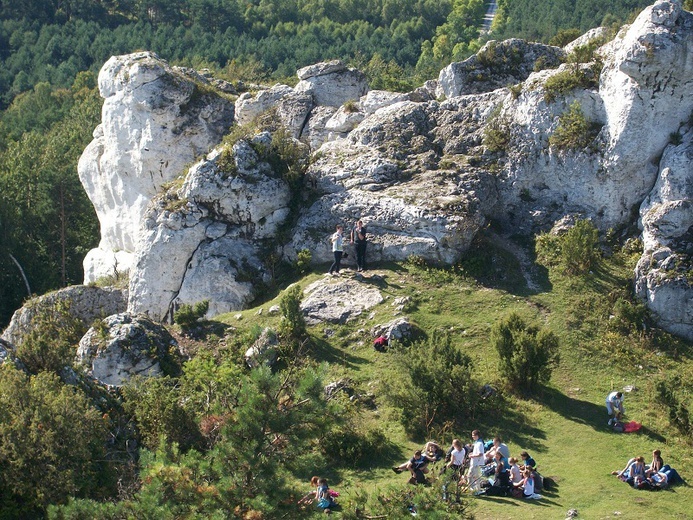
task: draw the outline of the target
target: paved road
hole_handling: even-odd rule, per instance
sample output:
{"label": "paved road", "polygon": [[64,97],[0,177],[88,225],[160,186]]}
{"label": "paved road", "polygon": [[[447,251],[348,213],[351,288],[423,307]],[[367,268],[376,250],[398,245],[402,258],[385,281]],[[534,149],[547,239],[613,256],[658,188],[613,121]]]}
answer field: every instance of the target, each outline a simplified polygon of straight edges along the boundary
{"label": "paved road", "polygon": [[491,25],[495,16],[497,8],[496,0],[491,0],[486,14],[484,17],[483,27],[482,30],[482,34],[489,33],[491,29]]}

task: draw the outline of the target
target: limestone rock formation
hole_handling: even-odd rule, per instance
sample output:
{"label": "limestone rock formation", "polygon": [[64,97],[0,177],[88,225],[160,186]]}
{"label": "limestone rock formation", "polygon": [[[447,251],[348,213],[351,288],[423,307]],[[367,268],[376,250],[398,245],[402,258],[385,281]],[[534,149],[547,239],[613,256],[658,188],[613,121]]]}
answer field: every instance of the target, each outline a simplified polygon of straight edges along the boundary
{"label": "limestone rock formation", "polygon": [[636,292],[644,299],[662,327],[693,341],[693,131],[689,128],[678,145],[670,145],[664,152],[656,185],[641,207],[640,212],[643,228],[644,253],[636,268]]}
{"label": "limestone rock formation", "polygon": [[305,296],[300,306],[308,324],[314,324],[322,322],[339,323],[345,323],[358,316],[363,312],[383,302],[383,297],[378,289],[351,279],[346,279],[335,282],[325,279],[313,283],[305,289]]}
{"label": "limestone rock formation", "polygon": [[144,316],[121,313],[104,318],[99,327],[90,329],[81,340],[77,352],[76,363],[84,368],[88,375],[102,384],[118,387],[124,385],[134,376],[160,377],[167,372],[174,376],[178,368],[179,354],[176,342],[164,327],[153,322]]}
{"label": "limestone rock formation", "polygon": [[163,320],[181,304],[209,300],[209,316],[242,308],[257,295],[258,282],[268,277],[261,251],[262,241],[271,240],[289,212],[290,191],[287,182],[277,176],[267,162],[263,161],[253,147],[269,146],[270,134],[261,134],[251,142],[242,140],[235,144],[231,153],[232,173],[219,166],[223,153],[217,150],[191,168],[182,187],[158,199],[150,208],[145,221],[145,228],[131,276],[128,311],[135,313],[146,313],[158,320]]}
{"label": "limestone rock formation", "polygon": [[90,326],[94,320],[124,311],[127,305],[127,291],[115,288],[103,288],[77,285],[58,290],[41,296],[30,301],[14,313],[10,323],[0,338],[14,347],[20,346],[25,336],[31,329],[34,318],[41,312],[54,309],[59,302],[63,302],[67,311],[72,317],[76,318],[86,327]]}
{"label": "limestone rock formation", "polygon": [[516,84],[526,80],[536,67],[543,68],[556,68],[567,55],[563,49],[538,43],[531,43],[518,39],[510,39],[502,42],[498,42],[494,40],[487,42],[479,52],[462,62],[456,62],[449,65],[441,71],[438,80],[437,94],[450,98],[466,94],[473,94],[487,92],[510,85]]}
{"label": "limestone rock formation", "polygon": [[380,336],[384,336],[391,340],[397,340],[399,341],[411,339],[415,331],[415,329],[406,317],[400,317],[388,323],[379,325],[375,327],[371,330],[371,335],[375,337]]}
{"label": "limestone rock formation", "polygon": [[277,349],[279,342],[276,334],[270,328],[264,328],[259,338],[248,348],[244,355],[246,363],[250,368],[255,368],[264,364],[269,367],[273,366],[277,358]]}
{"label": "limestone rock formation", "polygon": [[340,60],[309,66],[299,70],[297,74],[300,80],[295,88],[296,92],[305,92],[311,94],[316,105],[339,107],[348,101],[358,101],[368,90],[367,79],[363,73],[355,69],[346,67]]}
{"label": "limestone rock formation", "polygon": [[184,166],[208,151],[219,142],[233,122],[233,102],[215,92],[206,78],[190,70],[172,67],[152,53],[142,52],[123,56],[113,56],[101,69],[98,80],[100,93],[104,100],[101,123],[94,132],[94,139],[85,150],[78,165],[80,179],[97,212],[101,228],[101,239],[99,247],[90,251],[85,260],[85,284],[112,273],[115,269],[124,272],[130,268],[143,216],[149,202],[163,185],[183,173]]}
{"label": "limestone rock formation", "polygon": [[[683,10],[679,0],[658,0],[612,40],[597,50],[589,63],[560,63],[575,46],[604,37],[604,30],[594,31],[564,49],[514,40],[488,43],[477,55],[445,68],[438,78],[407,94],[369,91],[363,75],[338,61],[317,64],[298,71],[298,86],[258,87],[256,95],[244,94],[234,104],[239,121],[250,121],[266,109],[296,137],[308,142],[315,154],[307,172],[299,215],[289,233],[276,234],[288,215],[289,190],[256,151],[265,137],[234,147],[232,172],[219,167],[219,149],[189,169],[184,183],[159,196],[145,213],[144,208],[165,178],[220,141],[235,108],[221,96],[193,96],[199,84],[147,53],[112,59],[102,71],[99,82],[106,101],[103,120],[79,167],[102,221],[102,248],[87,259],[89,277],[112,267],[117,255],[135,256],[129,308],[161,319],[178,304],[210,299],[209,316],[248,304],[268,270],[260,242],[292,261],[301,249],[310,249],[315,264],[332,260],[328,238],[338,222],[348,227],[361,217],[371,232],[366,261],[402,260],[413,254],[443,264],[459,260],[477,234],[491,219],[508,229],[530,236],[568,215],[590,218],[601,231],[633,224],[635,211],[640,206],[646,252],[636,272],[638,290],[667,329],[686,336],[693,323],[690,312],[690,276],[682,276],[690,242],[690,191],[690,169],[687,165],[689,117],[693,110],[693,15]],[[311,319],[345,320],[339,308],[321,312],[318,294],[330,285],[348,287],[343,281],[312,290],[305,309]],[[566,145],[556,140],[566,117],[574,111],[585,121],[584,135]],[[167,160],[166,175],[156,173]]]}

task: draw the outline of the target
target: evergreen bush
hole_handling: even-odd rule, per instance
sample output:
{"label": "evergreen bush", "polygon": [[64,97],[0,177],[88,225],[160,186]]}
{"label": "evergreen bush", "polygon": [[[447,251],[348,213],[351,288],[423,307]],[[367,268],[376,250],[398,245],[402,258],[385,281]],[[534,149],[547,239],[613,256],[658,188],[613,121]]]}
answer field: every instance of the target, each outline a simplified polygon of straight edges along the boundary
{"label": "evergreen bush", "polygon": [[499,369],[511,389],[527,391],[533,391],[541,384],[549,381],[553,368],[559,363],[558,338],[553,332],[541,328],[534,324],[528,325],[518,314],[512,313],[509,317],[495,324],[491,332],[491,342],[499,356]]}

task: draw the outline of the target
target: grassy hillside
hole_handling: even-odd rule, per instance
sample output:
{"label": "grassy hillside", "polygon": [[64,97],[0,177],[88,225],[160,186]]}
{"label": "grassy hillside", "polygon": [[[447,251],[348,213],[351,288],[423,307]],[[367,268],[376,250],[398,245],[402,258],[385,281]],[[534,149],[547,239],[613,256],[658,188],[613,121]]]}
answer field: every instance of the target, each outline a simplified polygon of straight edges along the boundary
{"label": "grassy hillside", "polygon": [[[377,410],[361,410],[357,425],[362,429],[380,428],[386,439],[381,448],[358,469],[336,468],[317,455],[311,467],[295,468],[287,477],[293,480],[298,491],[307,490],[311,474],[326,475],[345,503],[365,493],[382,494],[406,481],[406,475],[395,475],[389,467],[405,460],[427,439],[409,437],[400,423],[398,412],[382,398],[387,386],[404,377],[396,360],[403,350],[395,348],[386,353],[375,352],[369,332],[373,325],[389,321],[396,315],[407,315],[427,336],[437,329],[447,330],[456,348],[471,356],[479,380],[500,389],[499,410],[478,413],[461,428],[445,428],[428,434],[447,445],[454,436],[468,440],[470,429],[479,428],[487,439],[498,433],[508,442],[513,455],[526,448],[536,459],[541,473],[552,477],[558,486],[541,500],[524,502],[513,498],[469,498],[469,510],[478,518],[562,518],[569,509],[576,508],[581,518],[640,518],[652,515],[689,519],[692,488],[681,486],[662,492],[636,491],[609,474],[613,469],[620,469],[628,458],[640,454],[649,462],[653,448],[661,448],[665,462],[680,470],[685,479],[691,464],[690,439],[682,438],[670,424],[662,406],[655,401],[655,381],[673,372],[690,373],[692,346],[655,330],[643,331],[639,319],[629,323],[621,309],[628,298],[636,252],[617,248],[589,274],[570,277],[528,264],[528,244],[490,235],[480,239],[466,259],[454,269],[434,269],[415,261],[381,266],[367,273],[361,282],[378,286],[386,300],[377,308],[344,325],[321,324],[309,329],[316,347],[310,355],[329,364],[326,382],[349,377],[358,392],[371,392],[376,395]],[[561,360],[549,385],[532,395],[516,396],[505,390],[503,375],[498,372],[498,356],[488,342],[492,325],[514,311],[551,329],[560,339]],[[642,422],[643,430],[636,434],[614,434],[607,428],[604,398],[609,391],[629,385],[636,388],[625,397],[627,419]],[[263,304],[264,313],[258,314],[258,307],[220,318],[240,330],[278,326],[279,318],[267,316],[267,309],[280,298]],[[304,287],[323,276],[315,272],[297,282]],[[392,301],[409,296],[402,313],[397,311]],[[434,485],[429,493],[438,493]]]}

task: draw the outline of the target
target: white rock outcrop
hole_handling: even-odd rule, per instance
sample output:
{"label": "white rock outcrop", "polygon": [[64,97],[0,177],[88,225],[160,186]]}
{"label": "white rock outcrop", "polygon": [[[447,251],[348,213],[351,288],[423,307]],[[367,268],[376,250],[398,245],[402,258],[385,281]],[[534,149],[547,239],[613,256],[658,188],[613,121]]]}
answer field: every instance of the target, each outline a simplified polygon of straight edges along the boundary
{"label": "white rock outcrop", "polygon": [[[646,252],[636,272],[638,290],[665,327],[685,337],[693,324],[689,278],[678,274],[690,264],[689,117],[693,110],[693,15],[682,9],[680,0],[659,0],[596,52],[591,63],[561,63],[568,50],[516,40],[489,43],[473,57],[445,68],[437,79],[407,94],[369,91],[363,75],[335,60],[300,69],[296,88],[279,85],[241,96],[234,106],[240,120],[248,121],[271,109],[274,118],[316,150],[306,176],[300,211],[287,239],[278,240],[277,229],[288,218],[291,192],[257,151],[267,144],[268,136],[240,142],[234,150],[232,171],[220,169],[217,151],[191,168],[182,187],[172,189],[153,203],[143,219],[144,208],[160,185],[157,164],[177,172],[217,136],[234,110],[223,98],[209,98],[206,106],[188,102],[196,84],[147,53],[112,59],[102,72],[99,83],[106,98],[103,121],[79,165],[102,222],[102,246],[86,260],[92,277],[137,252],[128,308],[162,319],[179,304],[210,299],[209,315],[240,308],[253,299],[268,270],[264,262],[270,249],[293,261],[301,248],[310,250],[315,264],[332,260],[328,238],[339,222],[349,228],[360,217],[371,232],[366,261],[402,260],[413,254],[443,264],[459,260],[479,231],[492,219],[515,232],[531,235],[570,214],[590,218],[602,231],[632,224],[634,212],[640,206]],[[577,105],[587,125],[586,142],[577,147],[560,147],[553,139],[570,109]],[[579,79],[580,87],[566,89],[560,78]],[[602,37],[604,31],[594,31],[572,46]],[[319,307],[319,298],[311,296],[311,308]],[[330,320],[345,320],[337,310]],[[182,107],[197,106],[190,116]]]}
{"label": "white rock outcrop", "polygon": [[233,103],[224,97],[214,93],[207,79],[188,70],[172,67],[152,53],[143,52],[122,56],[113,56],[102,68],[99,75],[99,89],[104,101],[101,123],[94,132],[94,139],[85,150],[78,165],[80,179],[97,213],[101,230],[100,245],[88,253],[84,262],[86,284],[117,271],[124,272],[129,270],[139,235],[142,218],[149,202],[164,184],[182,174],[186,165],[215,146],[231,125],[233,118]]}
{"label": "white rock outcrop", "polygon": [[262,241],[271,240],[289,212],[290,192],[288,184],[272,171],[270,165],[262,160],[251,144],[260,147],[269,146],[270,134],[261,134],[252,143],[242,140],[233,147],[232,158],[234,171],[230,173],[219,167],[221,152],[216,151],[190,169],[181,188],[159,199],[150,208],[145,220],[145,227],[131,275],[128,310],[133,313],[145,313],[158,320],[170,319],[179,305],[209,300],[208,317],[242,308],[257,296],[258,282],[269,276],[262,253]]}
{"label": "white rock outcrop", "polygon": [[329,280],[320,280],[307,287],[304,291],[305,295],[300,306],[308,324],[314,324],[322,322],[339,323],[345,323],[355,318],[365,311],[383,302],[384,298],[377,288],[354,280],[347,279],[336,282]]}
{"label": "white rock outcrop", "polygon": [[72,316],[78,320],[86,327],[90,326],[94,320],[124,311],[127,305],[127,290],[112,288],[103,288],[79,285],[69,287],[45,294],[29,301],[21,308],[14,313],[8,326],[0,338],[15,347],[21,346],[25,336],[31,331],[34,319],[41,313],[52,312],[59,306]]}
{"label": "white rock outcrop", "polygon": [[368,90],[368,84],[365,75],[360,71],[348,67],[338,60],[309,66],[299,70],[297,74],[300,80],[295,88],[295,92],[303,92],[311,94],[316,105],[339,107],[348,101],[358,101]]}
{"label": "white rock outcrop", "polygon": [[167,375],[175,375],[179,370],[180,355],[177,344],[165,328],[142,316],[122,313],[104,318],[99,328],[90,328],[80,341],[76,357],[76,364],[82,367],[88,375],[101,384],[118,387],[124,385],[134,376],[159,377],[166,374],[164,367],[173,372]]}
{"label": "white rock outcrop", "polygon": [[636,292],[644,299],[662,327],[693,342],[693,132],[690,127],[678,145],[671,145],[666,149],[660,164],[660,171],[656,185],[640,208],[643,231],[644,253],[636,268]]}

